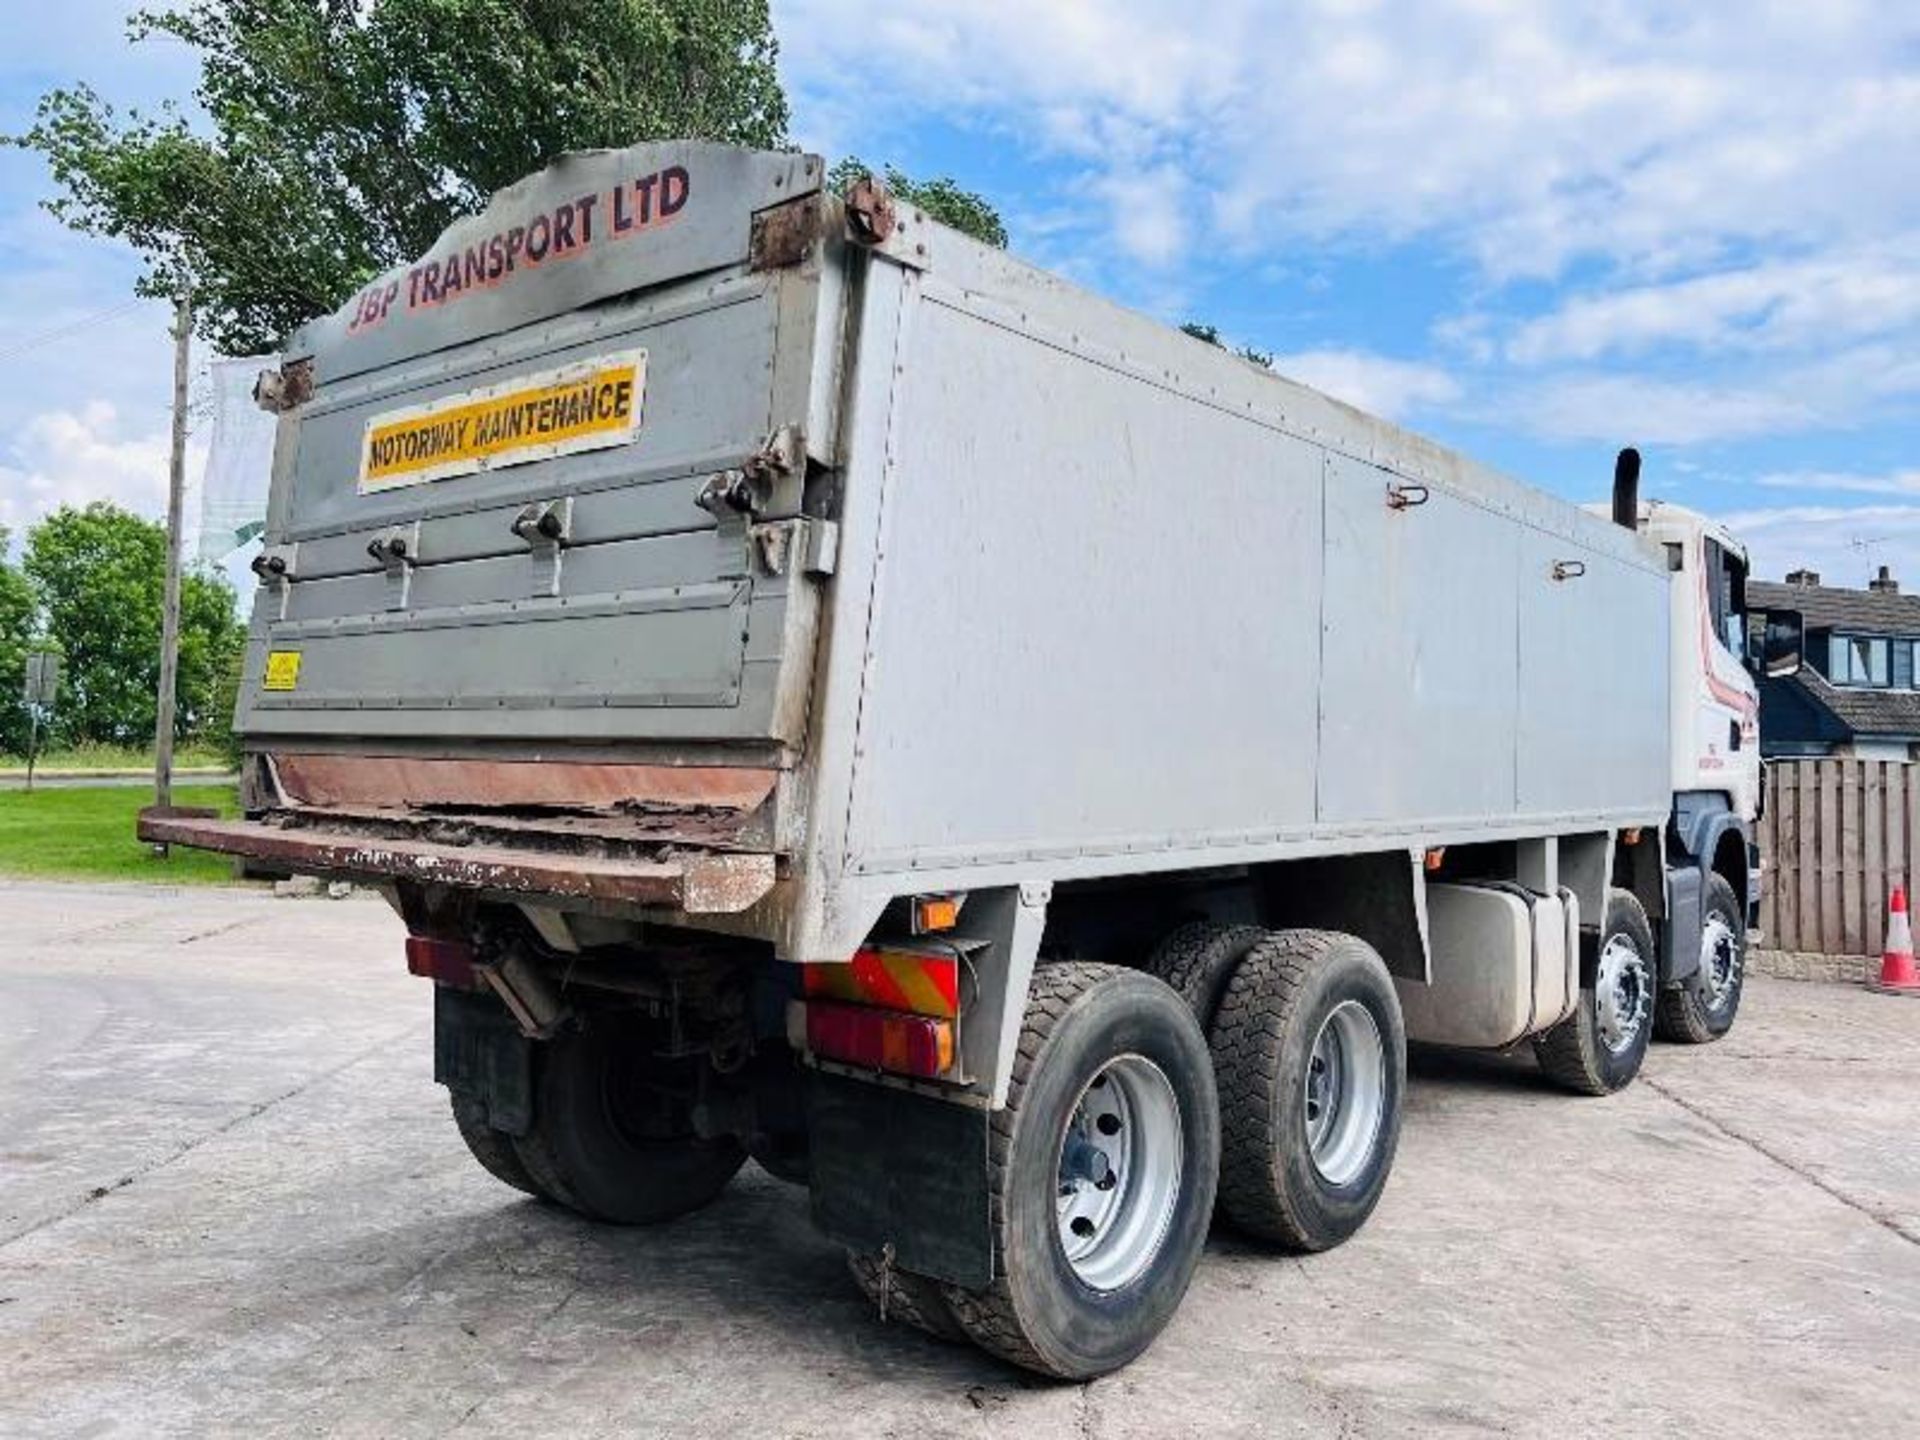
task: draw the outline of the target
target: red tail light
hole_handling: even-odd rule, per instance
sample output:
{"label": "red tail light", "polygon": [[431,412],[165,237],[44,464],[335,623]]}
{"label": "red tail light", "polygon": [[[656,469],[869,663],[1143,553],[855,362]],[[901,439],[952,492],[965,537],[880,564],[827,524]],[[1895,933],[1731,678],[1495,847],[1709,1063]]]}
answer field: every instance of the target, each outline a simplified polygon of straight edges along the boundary
{"label": "red tail light", "polygon": [[471,988],[475,985],[473,948],[465,942],[410,935],[405,942],[407,962],[410,973],[458,988]]}
{"label": "red tail light", "polygon": [[942,1076],[952,1068],[954,1056],[954,1034],[951,1020],[882,1010],[863,1006],[812,999],[805,1005],[807,1048],[817,1056],[857,1066],[928,1078]]}

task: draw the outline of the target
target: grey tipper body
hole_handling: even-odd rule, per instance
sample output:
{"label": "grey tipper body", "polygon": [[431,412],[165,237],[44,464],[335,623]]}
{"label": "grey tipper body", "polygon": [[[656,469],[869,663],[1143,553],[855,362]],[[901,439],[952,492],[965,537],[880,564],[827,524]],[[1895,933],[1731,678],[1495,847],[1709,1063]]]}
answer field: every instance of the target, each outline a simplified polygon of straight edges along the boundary
{"label": "grey tipper body", "polygon": [[[1664,629],[1667,569],[1656,549],[1575,508],[908,214],[887,255],[822,242],[797,266],[753,269],[750,215],[818,185],[811,161],[686,146],[693,194],[674,222],[356,336],[335,316],[294,335],[287,355],[314,360],[314,398],[284,422],[267,544],[296,550],[291,582],[258,598],[240,724],[251,743],[286,749],[308,739],[437,754],[552,753],[558,743],[677,764],[777,767],[768,840],[794,866],[758,923],[785,959],[844,960],[895,894],[1660,823],[1668,810]],[[648,350],[643,422],[633,444],[364,496],[355,493],[362,431],[371,415],[634,346]],[[712,474],[744,463],[783,429],[800,436],[814,479],[783,475],[758,516],[722,523],[695,503]],[[596,154],[571,159],[496,199],[494,209],[534,214],[643,166]],[[556,579],[510,526],[523,505],[569,498],[573,514]],[[834,525],[832,575],[806,574],[804,533],[771,569],[761,535]],[[366,548],[394,526],[418,527],[408,567],[393,581]],[[260,690],[267,649],[304,653],[297,690]],[[1427,486],[1425,504],[1391,508],[1394,483]]]}
{"label": "grey tipper body", "polygon": [[[1137,967],[1184,918],[1350,937],[1380,970],[1382,999],[1346,1001],[1310,1049],[1398,1123],[1399,991],[1413,1039],[1502,1047],[1573,1024],[1584,986],[1672,983],[1690,968],[1601,946],[1613,891],[1666,918],[1659,836],[1675,806],[1669,639],[1676,551],[932,223],[876,186],[829,195],[819,159],[685,142],[571,156],[500,194],[423,256],[293,336],[262,397],[283,412],[238,722],[249,752],[244,822],[153,816],[148,833],[386,886],[417,936],[474,935],[479,967],[517,1022],[502,1029],[443,995],[441,1075],[541,1168],[513,1046],[548,1044],[572,1012],[532,976],[557,955],[639,995],[654,934],[711,945],[773,971],[841,965],[863,947],[930,933],[900,907],[951,896],[959,916],[934,928],[962,963],[952,1065],[932,1081],[832,1061],[799,1000],[754,999],[761,1045],[789,1043],[807,1083],[814,1211],[826,1229],[919,1283],[980,1286],[1011,1261],[985,1243],[984,1117],[1020,1093],[1014,1064],[1043,952]],[[1074,1123],[1149,1126],[1192,1102],[1167,1061],[1132,1055],[1101,1071],[1125,1105]],[[1083,1278],[1134,1274],[1096,1233],[1118,1200],[1075,1210],[1068,1252]],[[1026,1330],[1018,1362],[1065,1375],[1121,1363]],[[1309,1088],[1313,1133],[1342,1136],[1342,1173],[1367,1174],[1369,1130],[1323,1120],[1338,1091]],[[1123,1158],[1075,1143],[1076,1184],[1129,1187]],[[1346,964],[1331,941],[1295,940],[1281,969]],[[499,953],[504,915],[530,936],[519,980]],[[539,410],[538,394],[573,383],[586,408]],[[1197,1160],[1140,1191],[1186,1196]],[[953,1315],[982,1344],[994,1327],[956,1298]],[[527,432],[481,444],[516,406]],[[1599,1021],[1634,1024],[1631,998]]]}

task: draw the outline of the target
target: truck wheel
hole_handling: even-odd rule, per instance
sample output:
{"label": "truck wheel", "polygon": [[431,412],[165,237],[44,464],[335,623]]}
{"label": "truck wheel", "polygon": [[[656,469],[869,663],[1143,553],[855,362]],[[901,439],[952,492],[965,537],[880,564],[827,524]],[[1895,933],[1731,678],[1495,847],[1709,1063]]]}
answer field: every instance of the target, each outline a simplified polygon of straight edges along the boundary
{"label": "truck wheel", "polygon": [[1255,1236],[1307,1251],[1326,1250],[1351,1237],[1370,1215],[1384,1189],[1397,1146],[1405,1081],[1406,1042],[1400,1009],[1387,966],[1374,948],[1356,937],[1332,931],[1288,930],[1270,933],[1247,957],[1228,986],[1210,1033],[1222,1110],[1221,1206],[1229,1219]]}
{"label": "truck wheel", "polygon": [[885,1320],[901,1320],[937,1338],[962,1344],[970,1338],[955,1318],[943,1295],[939,1283],[914,1273],[884,1265],[879,1257],[848,1251],[848,1267],[860,1289]]}
{"label": "truck wheel", "polygon": [[1599,1096],[1620,1090],[1632,1081],[1641,1068],[1651,1036],[1655,989],[1655,950],[1649,923],[1638,899],[1623,889],[1609,890],[1604,930],[1594,941],[1583,936],[1582,989],[1573,1015],[1534,1040],[1535,1053],[1545,1073],[1561,1086],[1576,1093]]}
{"label": "truck wheel", "polygon": [[490,1126],[483,1103],[449,1090],[452,1114],[459,1133],[470,1152],[483,1168],[500,1181],[535,1198],[547,1199],[518,1156],[512,1137]]}
{"label": "truck wheel", "polygon": [[1203,1247],[1215,1195],[1219,1137],[1218,1107],[1212,1069],[1201,1031],[1185,1003],[1164,983],[1139,971],[1082,962],[1044,964],[1034,974],[1006,1107],[991,1116],[989,1175],[995,1281],[983,1291],[943,1287],[952,1313],[971,1340],[1002,1359],[1045,1375],[1086,1380],[1119,1369],[1144,1351],[1169,1321],[1186,1291]]}
{"label": "truck wheel", "polygon": [[778,1180],[790,1184],[805,1187],[810,1184],[810,1174],[807,1155],[804,1148],[782,1144],[772,1139],[762,1139],[749,1146],[748,1154],[761,1168]]}
{"label": "truck wheel", "polygon": [[1228,925],[1210,921],[1195,921],[1174,931],[1156,947],[1143,968],[1164,980],[1186,999],[1204,1031],[1210,1026],[1232,976],[1246,956],[1268,933],[1253,925]]}
{"label": "truck wheel", "polygon": [[1739,1007],[1743,985],[1746,944],[1745,913],[1731,885],[1721,874],[1709,874],[1704,900],[1699,971],[1676,986],[1660,992],[1655,1017],[1656,1035],[1665,1040],[1699,1044],[1717,1040],[1732,1027]]}
{"label": "truck wheel", "polygon": [[651,1055],[645,1033],[607,1018],[547,1041],[536,1054],[534,1120],[528,1135],[514,1139],[515,1152],[535,1184],[550,1197],[590,1218],[622,1224],[654,1224],[700,1208],[714,1199],[745,1160],[745,1150],[731,1139],[703,1139],[693,1132],[686,1095],[692,1091],[692,1080]]}

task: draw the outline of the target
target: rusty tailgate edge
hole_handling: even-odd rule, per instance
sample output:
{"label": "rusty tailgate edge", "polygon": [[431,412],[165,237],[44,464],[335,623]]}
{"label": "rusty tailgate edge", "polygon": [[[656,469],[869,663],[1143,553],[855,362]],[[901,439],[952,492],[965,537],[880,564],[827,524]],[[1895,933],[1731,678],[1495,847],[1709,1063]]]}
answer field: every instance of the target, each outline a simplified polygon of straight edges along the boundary
{"label": "rusty tailgate edge", "polygon": [[670,907],[692,914],[735,913],[747,909],[771,889],[775,878],[774,856],[763,854],[680,852],[655,860],[553,854],[491,846],[464,846],[382,838],[314,828],[293,830],[252,822],[149,811],[141,813],[137,830],[142,841],[196,847],[282,865],[304,872],[360,880],[402,879],[479,890],[623,904]]}

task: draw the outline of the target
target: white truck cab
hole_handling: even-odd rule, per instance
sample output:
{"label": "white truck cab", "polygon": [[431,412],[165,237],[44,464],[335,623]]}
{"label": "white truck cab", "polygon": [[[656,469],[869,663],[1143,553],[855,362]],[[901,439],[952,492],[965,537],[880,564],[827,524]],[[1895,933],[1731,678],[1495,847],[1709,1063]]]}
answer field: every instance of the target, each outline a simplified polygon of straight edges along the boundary
{"label": "white truck cab", "polygon": [[1667,549],[1673,569],[1670,628],[1670,697],[1673,732],[1673,787],[1676,795],[1703,791],[1723,795],[1733,812],[1748,821],[1757,818],[1761,801],[1758,684],[1748,665],[1745,583],[1748,571],[1747,551],[1723,526],[1689,509],[1655,500],[1640,507],[1639,530]]}
{"label": "white truck cab", "polygon": [[1671,577],[1668,654],[1672,811],[1656,866],[1640,863],[1635,888],[1659,927],[1662,1028],[1708,1039],[1730,1026],[1763,884],[1763,864],[1754,835],[1764,804],[1759,718],[1759,677],[1789,675],[1801,664],[1802,626],[1798,613],[1749,614],[1746,597],[1748,552],[1726,527],[1694,510],[1664,501],[1638,501],[1638,452],[1624,450],[1616,466],[1612,518],[1665,548]]}

